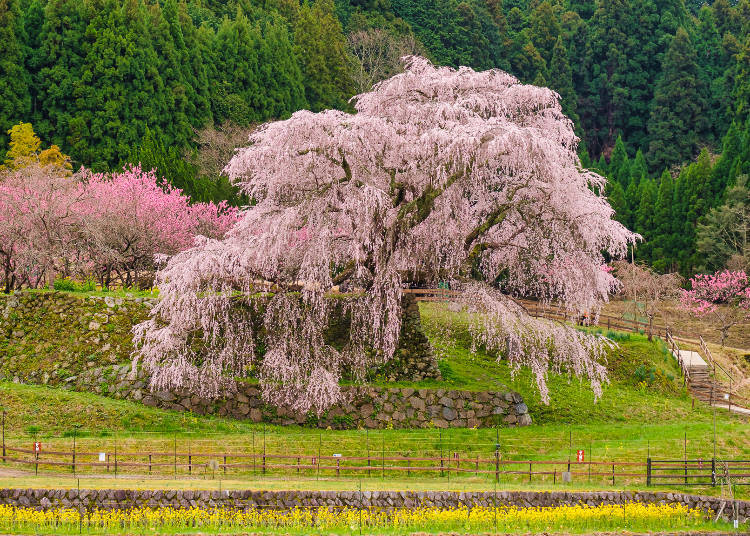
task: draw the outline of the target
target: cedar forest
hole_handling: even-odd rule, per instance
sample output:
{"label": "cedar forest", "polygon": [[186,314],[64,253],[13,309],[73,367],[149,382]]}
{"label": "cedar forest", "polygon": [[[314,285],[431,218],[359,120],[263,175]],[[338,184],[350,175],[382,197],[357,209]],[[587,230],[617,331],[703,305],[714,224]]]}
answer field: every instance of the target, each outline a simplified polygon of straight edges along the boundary
{"label": "cedar forest", "polygon": [[229,123],[245,127],[273,119],[286,118],[299,109],[353,111],[349,98],[399,70],[399,56],[416,52],[441,65],[504,69],[525,83],[549,87],[560,94],[564,112],[574,121],[582,164],[608,177],[607,195],[621,222],[644,237],[633,254],[660,271],[678,270],[684,274],[723,268],[731,258],[750,259],[747,240],[722,246],[712,239],[728,216],[750,211],[746,174],[750,173],[750,0],[718,0],[702,5],[696,0],[367,0],[230,0],[224,3],[213,0],[0,0],[0,155],[8,151],[8,130],[20,122],[31,123],[41,139],[70,155],[75,169],[83,165],[96,171],[115,171],[127,163],[141,163],[198,201],[244,201],[222,176],[207,174],[195,162],[196,132],[207,127],[225,128]]}

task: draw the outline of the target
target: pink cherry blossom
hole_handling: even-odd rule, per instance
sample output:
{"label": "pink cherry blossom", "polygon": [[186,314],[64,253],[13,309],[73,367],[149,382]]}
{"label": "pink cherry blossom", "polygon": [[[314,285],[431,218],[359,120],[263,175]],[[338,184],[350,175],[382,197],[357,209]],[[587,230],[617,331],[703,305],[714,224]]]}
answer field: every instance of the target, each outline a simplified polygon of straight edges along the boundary
{"label": "pink cherry blossom", "polygon": [[[151,371],[154,388],[190,385],[206,395],[217,395],[249,366],[257,366],[265,400],[301,411],[321,411],[340,399],[339,381],[345,366],[361,378],[368,367],[391,360],[399,339],[403,283],[416,280],[430,285],[444,280],[463,291],[458,299],[475,314],[475,338],[491,349],[500,349],[515,367],[530,364],[543,397],[547,399],[546,376],[548,368],[589,378],[597,396],[607,373],[600,360],[607,341],[580,333],[572,327],[531,318],[509,298],[514,295],[559,301],[571,310],[594,311],[616,283],[612,274],[602,268],[604,256],[621,257],[637,236],[612,219],[613,211],[601,194],[606,179],[580,167],[572,124],[561,112],[558,95],[549,89],[524,85],[504,72],[436,67],[422,57],[406,57],[406,71],[353,98],[356,113],[298,111],[289,120],[267,123],[251,135],[248,146],[239,150],[226,167],[226,172],[254,202],[223,240],[209,240],[172,258],[157,276],[161,298],[150,319],[135,329],[140,358]],[[331,309],[326,294],[336,287],[360,292],[346,303],[352,320],[349,342],[341,352],[323,343]],[[254,325],[235,303],[242,297],[273,289],[265,307],[262,326]],[[264,326],[266,354],[259,361],[252,341]],[[203,352],[196,353],[195,338],[200,336]]]}

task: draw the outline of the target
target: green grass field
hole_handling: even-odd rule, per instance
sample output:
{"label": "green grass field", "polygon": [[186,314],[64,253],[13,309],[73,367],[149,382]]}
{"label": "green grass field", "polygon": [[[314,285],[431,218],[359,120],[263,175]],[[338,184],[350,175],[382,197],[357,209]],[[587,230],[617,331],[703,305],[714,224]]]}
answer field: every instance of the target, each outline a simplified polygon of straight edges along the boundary
{"label": "green grass field", "polygon": [[[560,474],[577,449],[585,450],[587,462],[644,462],[648,456],[658,459],[711,459],[715,445],[717,458],[750,459],[750,424],[747,419],[717,409],[714,434],[714,412],[702,403],[692,401],[683,388],[676,364],[660,341],[649,342],[643,335],[610,334],[619,344],[607,355],[611,381],[597,402],[586,382],[563,375],[550,375],[549,383],[552,394],[549,406],[542,403],[531,375],[523,369],[514,377],[506,364],[480,350],[472,354],[461,317],[434,304],[422,305],[423,323],[438,355],[445,381],[396,384],[406,386],[480,390],[513,389],[523,394],[535,424],[524,428],[436,430],[327,430],[258,425],[240,421],[149,408],[139,404],[40,386],[0,383],[0,402],[6,410],[6,441],[10,445],[29,449],[34,438],[43,441],[45,450],[71,451],[75,424],[82,425],[75,433],[78,451],[91,454],[88,458],[79,454],[79,461],[94,461],[95,453],[120,451],[120,459],[145,463],[147,452],[165,453],[152,461],[165,464],[148,476],[143,468],[120,467],[116,485],[112,471],[93,481],[92,485],[214,487],[216,474],[201,467],[186,470],[187,453],[193,455],[195,464],[206,463],[214,453],[241,455],[282,454],[303,459],[331,455],[412,458],[438,458],[458,454],[464,467],[492,471],[493,463],[472,464],[472,459],[492,460],[496,446],[507,470],[525,471],[529,466],[509,462],[553,460],[559,464],[534,467],[534,471],[554,471],[555,475],[503,476],[499,484],[503,488],[561,488]],[[408,477],[401,473],[370,471],[303,470],[299,472],[270,468],[262,474],[259,461],[244,460],[246,467],[218,475],[226,486],[253,487],[352,488],[360,478],[372,489],[488,489],[495,485],[493,474],[439,473],[418,469],[434,462],[414,462]],[[613,485],[609,476],[588,477],[584,466],[571,485],[571,489],[643,487],[643,476],[618,478]],[[40,479],[23,478],[24,485],[71,485],[73,476],[68,465],[40,467]],[[0,468],[3,486],[18,480],[20,465],[8,464]],[[74,477],[95,478],[94,469],[81,467]],[[445,336],[445,322],[454,325],[451,337]],[[593,466],[592,473],[609,471],[608,466]],[[174,450],[178,452],[176,469],[172,467]],[[616,472],[627,472],[627,468],[618,466]]]}

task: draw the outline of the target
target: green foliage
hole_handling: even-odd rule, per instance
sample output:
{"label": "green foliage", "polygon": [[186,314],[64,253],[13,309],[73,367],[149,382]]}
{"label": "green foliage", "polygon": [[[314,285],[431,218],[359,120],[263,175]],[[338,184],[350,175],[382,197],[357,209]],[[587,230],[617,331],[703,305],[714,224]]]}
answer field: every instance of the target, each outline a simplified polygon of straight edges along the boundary
{"label": "green foliage", "polygon": [[0,96],[0,155],[7,141],[6,132],[15,124],[27,118],[30,111],[31,102],[29,85],[30,81],[28,73],[24,68],[25,58],[24,42],[25,32],[18,0],[0,0]]}
{"label": "green foliage", "polygon": [[90,279],[85,281],[82,283],[69,278],[57,278],[53,283],[53,289],[58,291],[81,292],[90,292],[95,290],[96,286],[95,281]]}
{"label": "green foliage", "polygon": [[307,102],[311,110],[316,111],[332,108],[346,108],[348,97],[354,93],[354,84],[349,71],[350,58],[346,48],[346,41],[341,25],[334,12],[333,0],[317,0],[314,4],[304,3],[300,8],[294,31],[295,53],[301,66]]}
{"label": "green foliage", "polygon": [[[176,0],[0,0],[0,156],[8,150],[7,130],[19,122],[32,123],[41,139],[70,155],[73,163],[105,171],[137,160],[198,200],[228,200],[236,205],[245,202],[220,174],[194,169],[195,131],[230,121],[248,128],[269,119],[284,119],[301,108],[350,110],[356,62],[347,47],[347,33],[381,28],[399,39],[415,40],[414,47],[439,64],[508,70],[523,82],[549,86],[560,94],[564,113],[571,118],[582,141],[581,161],[620,184],[607,190],[621,221],[636,227],[643,197],[642,180],[654,179],[654,214],[648,238],[655,243],[639,249],[642,258],[654,260],[660,270],[677,266],[688,275],[701,264],[695,254],[695,226],[713,208],[721,204],[727,187],[750,167],[746,129],[750,110],[750,3],[715,0],[712,4],[671,0],[407,0],[267,0],[263,2]],[[719,156],[704,187],[705,169],[686,171],[701,148]],[[669,203],[658,176],[665,168],[673,170],[673,203]]]}
{"label": "green foliage", "polygon": [[686,31],[680,28],[671,43],[666,55],[651,107],[649,155],[649,160],[656,169],[661,169],[671,163],[689,160],[694,156],[698,143],[698,133],[706,129],[702,125],[705,110],[703,82],[700,77],[696,52]]}

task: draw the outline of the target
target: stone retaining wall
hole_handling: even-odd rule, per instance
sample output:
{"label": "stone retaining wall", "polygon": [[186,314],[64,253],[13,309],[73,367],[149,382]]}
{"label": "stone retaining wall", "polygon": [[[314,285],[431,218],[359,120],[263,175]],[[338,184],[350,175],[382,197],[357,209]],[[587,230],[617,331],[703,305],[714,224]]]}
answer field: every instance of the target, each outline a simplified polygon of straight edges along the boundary
{"label": "stone retaining wall", "polygon": [[[17,382],[50,384],[143,403],[148,406],[288,425],[292,424],[337,428],[412,428],[487,427],[499,425],[529,425],[531,419],[520,395],[513,392],[475,392],[435,389],[385,388],[366,386],[344,387],[348,401],[333,408],[320,417],[265,405],[256,384],[238,380],[237,392],[218,400],[204,399],[184,390],[151,392],[147,385],[149,378],[140,370],[136,378],[130,378],[130,364],[132,345],[131,331],[134,324],[145,319],[155,302],[153,298],[110,296],[82,296],[61,292],[20,292],[10,295],[0,295],[0,377]],[[440,372],[428,341],[422,330],[417,303],[413,299],[405,301],[400,345],[393,360],[379,370],[372,371],[373,379],[384,381],[440,379]],[[347,331],[347,321],[344,314],[335,326],[340,331]],[[331,335],[335,341],[340,333]]]}
{"label": "stone retaining wall", "polygon": [[243,382],[236,382],[237,390],[235,394],[216,400],[205,399],[185,391],[149,391],[147,374],[139,369],[134,379],[130,373],[130,365],[99,368],[65,380],[64,385],[72,389],[96,393],[127,400],[138,401],[148,406],[191,412],[202,415],[209,414],[283,425],[303,425],[337,429],[356,428],[428,428],[512,426],[531,424],[531,418],[521,396],[514,392],[478,392],[436,389],[392,388],[365,386],[344,387],[344,392],[348,401],[334,407],[319,417],[313,414],[304,415],[293,411],[264,404],[257,385]]}
{"label": "stone retaining wall", "polygon": [[[506,505],[524,507],[546,507],[584,503],[591,506],[602,504],[620,504],[631,502],[681,504],[708,512],[718,512],[723,502],[722,498],[679,493],[634,491],[556,492],[422,492],[400,491],[262,491],[239,490],[221,491],[163,490],[10,489],[0,489],[0,504],[42,509],[56,507],[120,509],[142,506],[200,507],[257,508],[289,509],[296,507],[344,506],[354,508],[407,508],[421,506],[452,508],[462,505],[480,506]],[[750,518],[750,501],[734,501],[726,504],[721,515],[726,519],[733,519],[735,507],[741,523],[747,523]]]}

